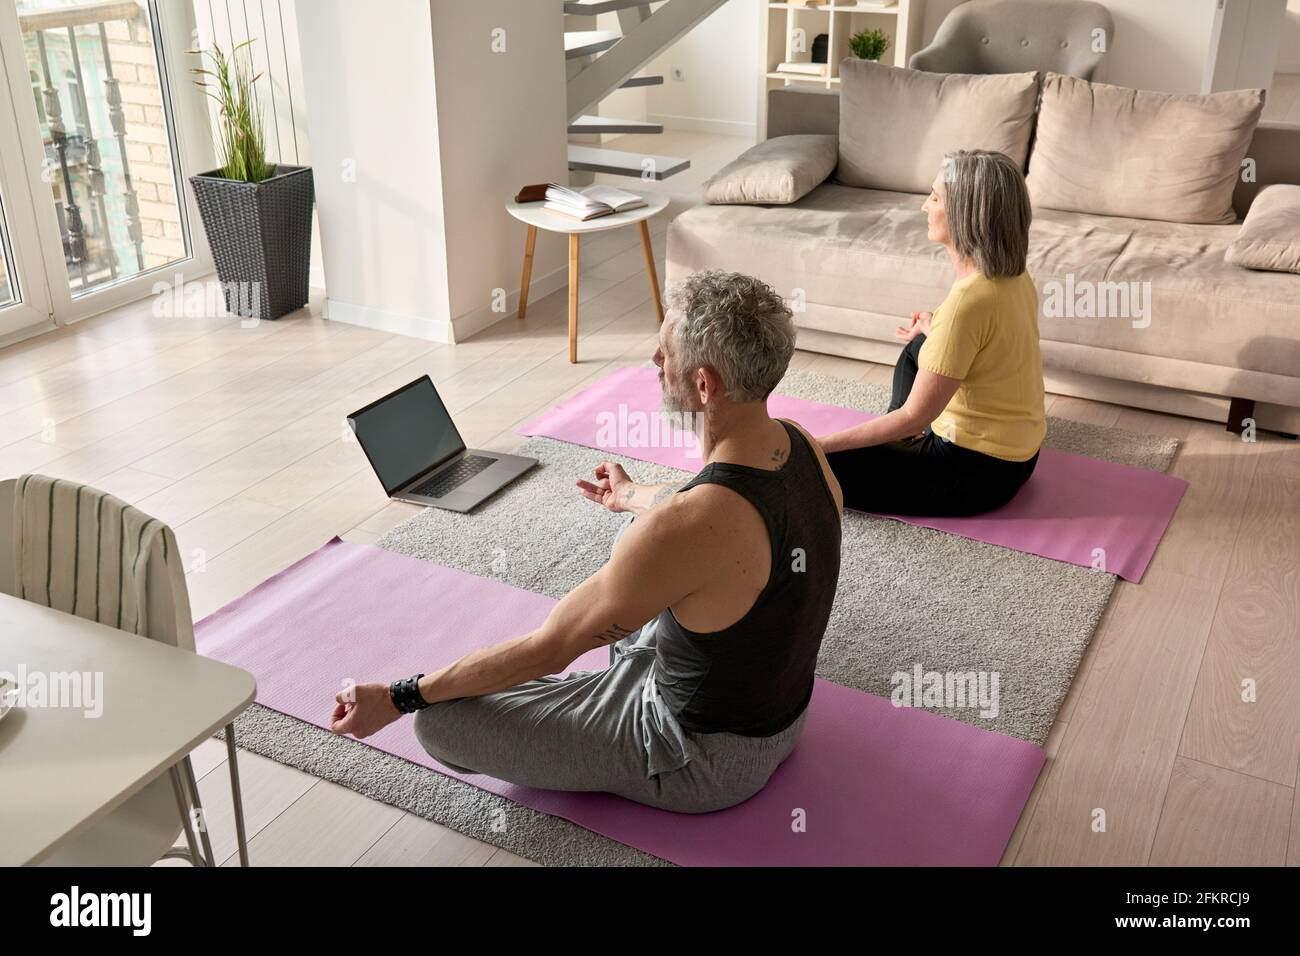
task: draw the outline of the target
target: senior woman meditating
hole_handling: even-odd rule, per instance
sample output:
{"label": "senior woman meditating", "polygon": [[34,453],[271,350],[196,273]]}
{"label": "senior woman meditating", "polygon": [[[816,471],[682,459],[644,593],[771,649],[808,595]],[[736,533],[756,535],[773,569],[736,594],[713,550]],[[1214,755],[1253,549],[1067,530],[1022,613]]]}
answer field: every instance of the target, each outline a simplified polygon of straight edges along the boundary
{"label": "senior woman meditating", "polygon": [[928,239],[946,247],[957,279],[937,311],[913,313],[910,327],[899,327],[895,334],[906,344],[894,370],[892,399],[887,415],[819,438],[830,465],[843,490],[845,505],[859,510],[919,516],[964,516],[986,512],[1009,502],[1033,472],[1045,432],[1044,391],[1037,319],[1037,294],[1025,267],[1032,208],[1021,171],[1005,154],[987,151],[958,151],[948,155],[923,207],[928,219]]}

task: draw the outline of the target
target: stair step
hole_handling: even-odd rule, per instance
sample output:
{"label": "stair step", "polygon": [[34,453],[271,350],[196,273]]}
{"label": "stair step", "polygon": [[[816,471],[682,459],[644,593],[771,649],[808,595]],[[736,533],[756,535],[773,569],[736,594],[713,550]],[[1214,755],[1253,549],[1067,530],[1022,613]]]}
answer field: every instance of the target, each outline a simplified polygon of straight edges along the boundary
{"label": "stair step", "polygon": [[592,16],[640,6],[648,6],[651,0],[564,0],[564,13],[572,15]]}
{"label": "stair step", "polygon": [[574,58],[602,52],[615,45],[623,37],[619,32],[607,30],[592,30],[588,31],[566,31],[564,37],[566,58]]}
{"label": "stair step", "polygon": [[621,84],[620,88],[627,88],[644,87],[662,85],[665,78],[661,75],[632,76]]}
{"label": "stair step", "polygon": [[661,124],[635,120],[627,120],[595,115],[585,115],[575,118],[568,126],[568,133],[628,133],[661,134],[665,128]]}
{"label": "stair step", "polygon": [[663,180],[690,167],[690,161],[685,159],[585,146],[576,144],[568,144],[568,169],[629,176],[640,178],[643,174],[643,162],[650,159],[653,163],[652,179]]}

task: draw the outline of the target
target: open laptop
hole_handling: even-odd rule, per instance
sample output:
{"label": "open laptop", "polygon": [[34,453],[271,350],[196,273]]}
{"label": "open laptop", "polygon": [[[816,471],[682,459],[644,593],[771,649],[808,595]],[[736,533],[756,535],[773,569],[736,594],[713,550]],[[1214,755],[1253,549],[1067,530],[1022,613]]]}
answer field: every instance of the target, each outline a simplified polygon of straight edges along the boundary
{"label": "open laptop", "polygon": [[507,454],[467,449],[430,378],[426,375],[349,415],[347,420],[388,496],[392,498],[465,513],[538,463],[536,459]]}

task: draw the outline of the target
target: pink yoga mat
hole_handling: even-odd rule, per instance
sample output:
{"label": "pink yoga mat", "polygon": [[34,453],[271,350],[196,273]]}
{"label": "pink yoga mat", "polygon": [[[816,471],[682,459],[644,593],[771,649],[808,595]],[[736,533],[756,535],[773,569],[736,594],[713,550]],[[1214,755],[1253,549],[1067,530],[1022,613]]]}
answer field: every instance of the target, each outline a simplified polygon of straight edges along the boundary
{"label": "pink yoga mat", "polygon": [[[1140,581],[1189,483],[1163,473],[1044,448],[1031,479],[1008,505],[984,515],[970,518],[920,518],[889,515],[885,517],[1085,567],[1099,567],[1132,582]],[[620,369],[519,429],[522,435],[546,437],[598,449],[604,452],[696,472],[703,465],[694,435],[662,427],[658,413],[662,398],[656,370],[647,366]],[[846,428],[876,417],[870,413],[774,394],[768,401],[770,415],[794,420],[815,436]]]}
{"label": "pink yoga mat", "polygon": [[[410,720],[398,721],[365,743],[681,865],[997,865],[1046,756],[1035,745],[918,709],[897,708],[888,700],[818,680],[800,744],[759,795],[733,809],[689,816],[653,809],[608,794],[547,791],[522,787],[479,775],[460,775],[436,763],[416,742]],[[336,539],[204,620],[195,629],[199,652],[249,670],[257,677],[259,704],[325,728],[334,699],[344,681],[385,681],[442,666],[473,649],[518,635],[540,624],[554,602],[546,597],[371,546],[344,543]],[[592,651],[569,669],[605,667],[607,651]]]}

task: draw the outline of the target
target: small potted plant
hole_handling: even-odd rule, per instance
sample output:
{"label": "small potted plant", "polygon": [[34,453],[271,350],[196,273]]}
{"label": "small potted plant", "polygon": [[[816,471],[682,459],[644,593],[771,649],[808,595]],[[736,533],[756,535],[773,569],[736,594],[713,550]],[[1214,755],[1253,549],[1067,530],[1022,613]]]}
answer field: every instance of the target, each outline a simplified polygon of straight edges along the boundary
{"label": "small potted plant", "polygon": [[889,37],[883,30],[877,29],[861,31],[850,36],[849,40],[850,50],[856,58],[875,61],[879,61],[890,45]]}
{"label": "small potted plant", "polygon": [[267,163],[261,108],[254,85],[263,75],[253,73],[247,40],[235,46],[227,57],[220,48],[188,51],[208,58],[211,68],[194,68],[195,83],[217,103],[221,168],[189,178],[213,257],[229,313],[273,320],[304,306],[308,300],[314,187],[311,167]]}

